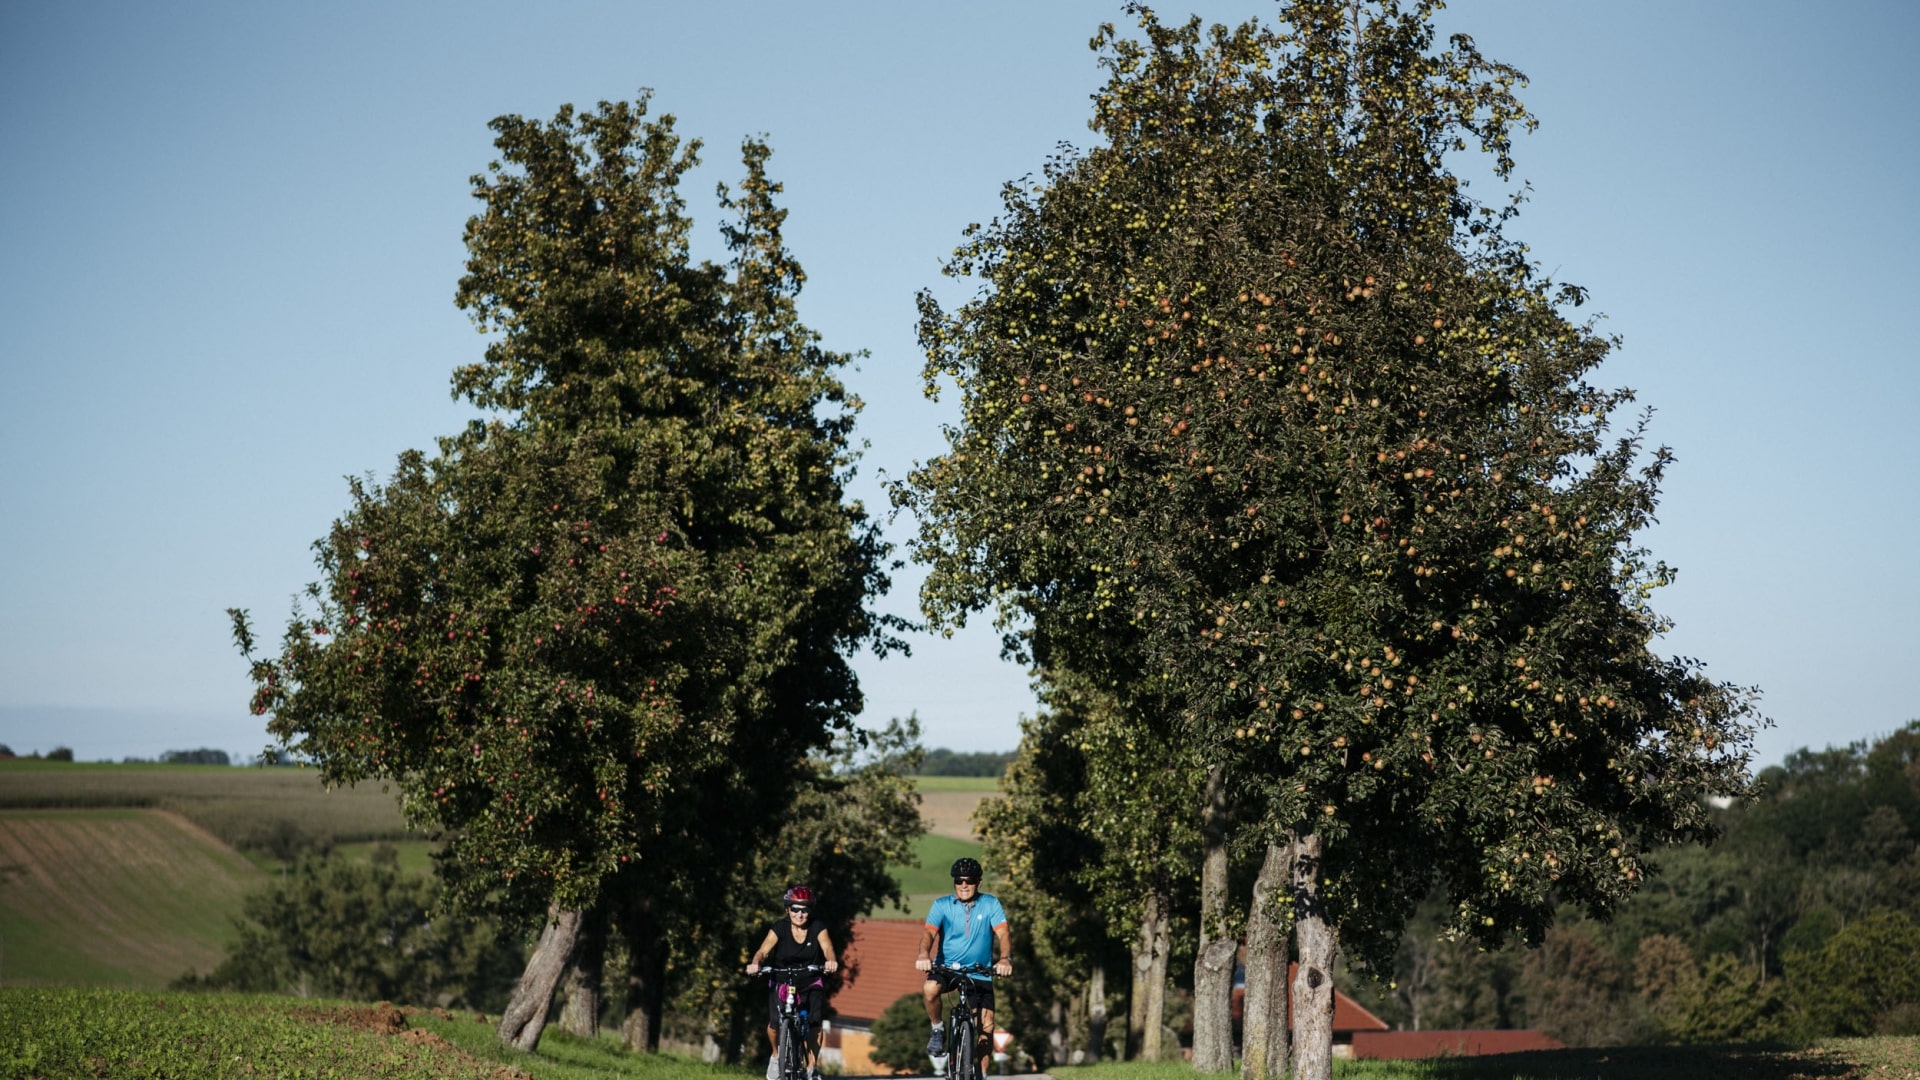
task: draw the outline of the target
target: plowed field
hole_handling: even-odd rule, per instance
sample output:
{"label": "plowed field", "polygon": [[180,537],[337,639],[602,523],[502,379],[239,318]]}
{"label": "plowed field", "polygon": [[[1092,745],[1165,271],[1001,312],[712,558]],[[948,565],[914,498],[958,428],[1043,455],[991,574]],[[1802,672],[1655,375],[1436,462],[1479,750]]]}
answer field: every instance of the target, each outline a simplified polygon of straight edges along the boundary
{"label": "plowed field", "polygon": [[174,813],[155,809],[0,810],[0,981],[10,985],[83,985],[158,988],[192,968],[205,972],[219,962],[244,894],[265,880],[265,873],[205,830]]}
{"label": "plowed field", "polygon": [[983,799],[1000,797],[995,793],[975,791],[930,791],[922,790],[921,815],[931,834],[957,840],[978,841],[971,815]]}

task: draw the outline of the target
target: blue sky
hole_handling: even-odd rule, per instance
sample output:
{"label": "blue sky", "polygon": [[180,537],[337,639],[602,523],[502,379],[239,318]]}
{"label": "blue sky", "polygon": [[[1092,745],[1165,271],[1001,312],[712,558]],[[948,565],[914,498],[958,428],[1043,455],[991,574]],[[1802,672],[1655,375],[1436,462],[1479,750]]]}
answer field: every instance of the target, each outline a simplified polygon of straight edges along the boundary
{"label": "blue sky", "polygon": [[[937,267],[965,224],[992,216],[999,184],[1036,169],[1057,141],[1086,142],[1087,95],[1099,81],[1086,41],[1118,3],[1053,0],[1039,3],[171,4],[8,5],[0,11],[0,634],[0,743],[107,759],[203,744],[251,754],[264,742],[221,611],[239,605],[273,626],[313,574],[309,545],[346,504],[344,475],[387,471],[397,453],[458,427],[469,410],[448,398],[447,375],[482,344],[453,302],[471,176],[492,159],[486,120],[655,90],[655,107],[707,142],[706,167],[685,187],[706,254],[718,251],[712,184],[734,176],[740,137],[766,132],[787,194],[790,245],[811,275],[801,310],[833,348],[871,350],[849,381],[867,402],[859,495],[884,507],[876,480],[935,452],[946,408],[922,400],[911,296],[941,282]],[[1884,733],[1920,714],[1911,682],[1920,648],[1915,326],[1920,69],[1906,53],[1920,10],[1904,3],[1458,1],[1442,19],[1533,78],[1525,97],[1543,123],[1516,151],[1536,196],[1516,229],[1555,276],[1583,284],[1623,345],[1599,380],[1636,388],[1678,457],[1649,546],[1681,575],[1655,602],[1678,623],[1665,648],[1766,693],[1759,757]],[[1023,672],[1003,662],[984,627],[951,641],[917,640],[913,658],[860,663],[872,722],[917,710],[929,745],[1004,750],[1032,702]],[[1219,21],[1272,12],[1271,3],[1167,5]],[[910,611],[917,576],[907,571],[885,605]]]}

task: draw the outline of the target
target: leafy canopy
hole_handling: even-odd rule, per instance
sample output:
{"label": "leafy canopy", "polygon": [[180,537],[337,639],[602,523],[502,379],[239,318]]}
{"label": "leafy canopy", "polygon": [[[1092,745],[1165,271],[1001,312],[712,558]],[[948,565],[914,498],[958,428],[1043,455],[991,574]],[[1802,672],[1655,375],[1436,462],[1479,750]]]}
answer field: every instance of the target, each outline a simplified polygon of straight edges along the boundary
{"label": "leafy canopy", "polygon": [[[316,548],[321,577],[288,625],[279,656],[256,660],[254,708],[284,744],[314,759],[329,782],[394,781],[412,824],[445,831],[442,870],[460,900],[517,907],[590,906],[621,867],[675,855],[676,803],[695,791],[724,796],[743,822],[723,860],[751,851],[798,780],[792,766],[848,726],[861,698],[845,653],[862,643],[889,644],[864,600],[885,585],[882,542],[860,506],[842,498],[854,455],[849,435],[857,407],[835,374],[848,357],[824,350],[794,310],[804,274],[785,248],[764,143],[746,141],[739,190],[720,189],[729,259],[724,265],[691,261],[680,179],[698,160],[699,143],[681,141],[671,116],[648,120],[646,96],[582,113],[563,107],[550,123],[507,116],[492,122],[500,158],[471,183],[482,208],[466,225],[467,267],[456,297],[490,339],[482,360],[454,372],[454,391],[491,415],[440,441],[437,454],[404,453],[387,482],[352,481],[350,507]],[[245,616],[236,612],[237,641],[252,652]]]}
{"label": "leafy canopy", "polygon": [[1669,452],[1642,449],[1643,422],[1610,435],[1611,419],[1632,397],[1585,381],[1614,344],[1568,314],[1585,294],[1547,279],[1505,229],[1519,203],[1489,206],[1470,198],[1448,155],[1476,146],[1508,177],[1512,133],[1533,123],[1514,93],[1521,73],[1483,57],[1464,35],[1436,47],[1428,3],[1368,2],[1356,27],[1346,2],[1285,2],[1278,27],[1169,25],[1138,4],[1139,40],[1105,27],[1094,42],[1110,78],[1094,98],[1095,147],[1061,150],[1038,176],[1006,185],[1000,218],[969,230],[947,272],[979,283],[977,295],[951,312],[923,293],[920,328],[929,394],[951,384],[960,401],[947,452],[919,466],[894,493],[922,522],[914,553],[930,567],[921,600],[937,626],[993,606],[1016,654],[1089,675],[1141,714],[1166,702],[1194,759],[1226,768],[1248,847],[1291,828],[1325,834],[1330,897],[1350,949],[1383,961],[1408,911],[1437,879],[1453,896],[1456,933],[1540,935],[1558,895],[1606,909],[1642,881],[1647,846],[1711,831],[1701,795],[1741,789],[1751,724],[1747,696],[1651,649],[1665,626],[1647,598],[1672,575],[1634,544],[1653,512]]}

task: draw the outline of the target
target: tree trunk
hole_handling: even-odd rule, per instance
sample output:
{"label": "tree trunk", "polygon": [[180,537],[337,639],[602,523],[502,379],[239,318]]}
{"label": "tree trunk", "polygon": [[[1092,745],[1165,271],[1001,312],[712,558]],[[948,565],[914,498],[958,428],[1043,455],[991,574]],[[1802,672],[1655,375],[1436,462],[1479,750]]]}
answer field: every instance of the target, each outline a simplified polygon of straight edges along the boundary
{"label": "tree trunk", "polygon": [[561,1029],[577,1036],[592,1038],[598,1034],[602,998],[607,922],[604,912],[596,910],[583,918],[573,958],[563,979],[565,1000],[558,1023]]}
{"label": "tree trunk", "polygon": [[1166,897],[1150,890],[1142,900],[1143,910],[1134,950],[1131,978],[1129,1021],[1129,1046],[1136,1060],[1156,1061],[1161,1059],[1165,1011],[1165,994],[1170,946],[1170,926]]}
{"label": "tree trunk", "polygon": [[1086,1054],[1086,1062],[1098,1063],[1103,1057],[1107,1023],[1107,1013],[1104,963],[1097,962],[1092,966],[1088,988],[1088,1030]]}
{"label": "tree trunk", "polygon": [[1068,1028],[1069,1020],[1067,1002],[1056,997],[1048,1011],[1049,1027],[1048,1050],[1051,1065],[1078,1064],[1069,1060],[1070,1054],[1069,1046],[1070,1040]]}
{"label": "tree trunk", "polygon": [[1290,883],[1291,847],[1269,842],[1254,889],[1248,919],[1245,996],[1243,1000],[1242,1080],[1263,1080],[1285,1075],[1288,1066],[1287,987],[1288,949],[1273,911],[1275,902],[1285,895]]}
{"label": "tree trunk", "polygon": [[556,901],[550,908],[544,929],[504,1013],[498,1029],[499,1039],[527,1053],[536,1048],[546,1023],[554,991],[569,964],[579,935],[582,913],[577,910],[563,910]]}
{"label": "tree trunk", "polygon": [[1308,830],[1297,835],[1292,878],[1296,944],[1299,962],[1292,989],[1295,1080],[1331,1080],[1333,989],[1332,978],[1335,944],[1321,889],[1322,837]]}
{"label": "tree trunk", "polygon": [[626,1049],[633,1052],[658,1053],[665,999],[666,951],[651,913],[643,906],[630,914],[623,923],[622,933],[627,942],[628,968],[626,975],[626,994],[627,1012],[621,1027],[622,1039]]}
{"label": "tree trunk", "polygon": [[[722,1048],[721,1062],[730,1066],[742,1063],[748,1028],[748,1013],[741,995],[736,995],[729,1011],[726,1043]],[[749,996],[745,999],[760,1007],[754,1010],[760,1017],[765,1018],[764,997]]]}
{"label": "tree trunk", "polygon": [[1233,1055],[1231,991],[1238,940],[1228,929],[1228,860],[1226,826],[1227,805],[1223,767],[1216,765],[1209,770],[1202,816],[1203,856],[1200,889],[1200,938],[1194,974],[1192,1065],[1197,1072],[1219,1073],[1231,1070]]}

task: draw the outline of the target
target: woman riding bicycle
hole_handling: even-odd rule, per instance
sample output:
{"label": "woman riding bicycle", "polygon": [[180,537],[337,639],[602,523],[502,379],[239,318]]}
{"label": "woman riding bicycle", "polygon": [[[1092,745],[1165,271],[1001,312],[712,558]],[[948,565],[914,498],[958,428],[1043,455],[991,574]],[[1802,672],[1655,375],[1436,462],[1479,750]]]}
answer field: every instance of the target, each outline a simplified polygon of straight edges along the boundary
{"label": "woman riding bicycle", "polygon": [[[824,973],[834,973],[838,967],[835,951],[828,930],[810,923],[814,896],[809,886],[797,885],[788,889],[783,897],[787,911],[787,921],[772,926],[744,970],[750,975],[758,974],[763,965],[779,968],[819,965]],[[820,1026],[825,1004],[825,987],[819,976],[793,981],[799,1007],[810,1017],[806,1050],[808,1067],[814,1077],[818,1076],[817,1058],[820,1041]],[[772,1054],[766,1075],[768,1080],[780,1080],[777,1029],[780,1009],[779,986],[770,984],[767,1035]]]}

